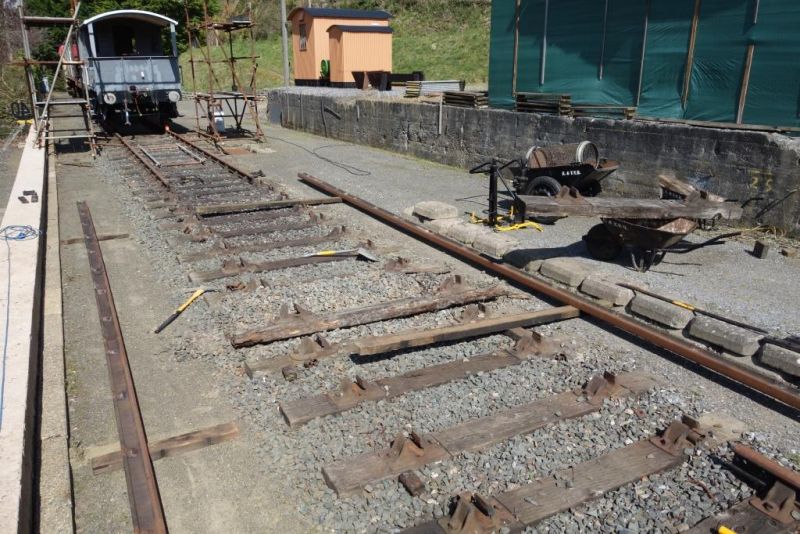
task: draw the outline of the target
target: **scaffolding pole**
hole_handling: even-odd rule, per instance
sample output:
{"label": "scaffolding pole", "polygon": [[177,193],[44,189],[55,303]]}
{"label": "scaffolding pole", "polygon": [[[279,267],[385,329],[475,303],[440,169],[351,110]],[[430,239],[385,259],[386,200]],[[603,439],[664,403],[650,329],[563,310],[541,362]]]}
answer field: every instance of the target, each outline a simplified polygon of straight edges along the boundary
{"label": "scaffolding pole", "polygon": [[[203,23],[193,25],[189,18],[188,4],[184,3],[187,33],[189,41],[189,57],[195,112],[197,133],[218,142],[231,137],[251,137],[258,141],[264,141],[264,135],[260,124],[258,104],[262,99],[257,93],[256,85],[257,61],[251,5],[248,1],[245,15],[236,15],[233,11],[238,3],[226,0],[222,7],[221,21],[215,20],[210,15],[207,0],[203,0]],[[235,36],[245,32],[249,41],[249,56],[237,56],[233,47]],[[196,63],[204,63],[208,76],[206,92],[198,91]],[[229,82],[224,88],[213,67],[218,63],[226,63],[230,77]],[[243,85],[238,72],[239,64],[246,62],[250,65],[250,79]],[[199,34],[204,34],[205,44],[199,48],[202,58],[195,59],[194,44],[200,43]],[[217,121],[232,117],[235,127],[222,129]],[[246,129],[243,124],[246,113],[254,123],[254,131]],[[218,61],[214,56],[222,56]]]}

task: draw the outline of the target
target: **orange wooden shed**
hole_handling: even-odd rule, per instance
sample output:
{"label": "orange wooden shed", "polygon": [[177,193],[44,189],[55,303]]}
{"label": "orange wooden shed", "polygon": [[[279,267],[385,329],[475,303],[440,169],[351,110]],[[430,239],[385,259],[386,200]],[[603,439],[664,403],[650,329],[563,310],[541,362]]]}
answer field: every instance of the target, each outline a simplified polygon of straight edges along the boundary
{"label": "orange wooden shed", "polygon": [[[333,26],[351,27],[355,26],[388,27],[391,15],[385,11],[367,10],[297,7],[290,12],[286,19],[291,23],[295,85],[321,85],[320,68],[322,60],[330,60],[330,38],[328,30]],[[389,71],[391,68],[391,44],[389,48]],[[368,69],[372,70],[387,70],[385,69]],[[391,43],[391,34],[388,35]],[[335,68],[332,63],[331,70]]]}
{"label": "orange wooden shed", "polygon": [[392,72],[392,29],[387,26],[368,26],[334,25],[329,28],[328,32],[330,36],[330,85],[336,87],[356,87],[356,82],[352,72],[380,71]]}

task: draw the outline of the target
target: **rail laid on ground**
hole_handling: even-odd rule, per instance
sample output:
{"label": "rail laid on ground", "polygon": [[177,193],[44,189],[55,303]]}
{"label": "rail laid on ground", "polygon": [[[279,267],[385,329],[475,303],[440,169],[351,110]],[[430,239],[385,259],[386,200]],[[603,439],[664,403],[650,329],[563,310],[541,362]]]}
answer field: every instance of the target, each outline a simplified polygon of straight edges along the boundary
{"label": "rail laid on ground", "polygon": [[299,173],[301,181],[327,194],[341,198],[346,203],[390,226],[416,237],[448,252],[467,262],[480,267],[528,289],[545,295],[562,303],[576,307],[582,312],[596,318],[609,325],[633,335],[656,346],[735,381],[800,411],[800,395],[790,388],[750,370],[741,365],[723,360],[710,352],[630,318],[626,317],[569,292],[532,277],[526,273],[508,265],[493,262],[473,250],[392,213],[306,173]]}
{"label": "rail laid on ground", "polygon": [[[348,356],[356,363],[394,357],[397,352],[502,333],[517,343],[511,347],[415,368],[403,374],[363,379],[342,377],[341,386],[278,401],[287,424],[295,429],[315,419],[334,416],[368,403],[379,402],[458,380],[480,380],[481,373],[520,365],[533,358],[567,359],[558,339],[544,337],[525,328],[538,324],[569,319],[583,311],[617,326],[663,348],[672,349],[659,341],[660,332],[625,318],[510,267],[493,263],[469,249],[306,175],[301,178],[333,197],[293,200],[273,182],[248,179],[255,175],[223,164],[200,147],[177,135],[153,142],[122,143],[139,162],[134,164],[142,179],[127,182],[154,220],[172,219],[156,227],[173,233],[169,240],[182,248],[179,258],[184,264],[213,259],[221,267],[207,271],[208,264],[186,273],[193,280],[219,279],[222,292],[255,291],[285,281],[251,275],[316,263],[326,257],[289,252],[293,257],[260,261],[239,254],[346,241],[355,246],[371,250],[377,260],[352,269],[358,274],[374,268],[390,273],[450,273],[448,266],[416,264],[404,258],[390,259],[391,249],[341,226],[340,214],[308,209],[310,205],[344,202],[378,219],[524,288],[564,302],[565,306],[529,312],[517,310],[502,302],[498,311],[474,303],[498,299],[513,300],[517,292],[505,285],[470,287],[457,275],[440,280],[439,289],[428,288],[423,294],[315,313],[295,302],[282,305],[276,319],[248,326],[249,330],[226,333],[232,345],[243,350],[245,371],[249,377],[282,373],[286,381],[303,381],[305,368],[315,367],[323,359]],[[356,455],[332,458],[319,466],[325,482],[339,495],[359,494],[378,481],[394,477],[414,497],[426,490],[415,469],[465,452],[485,452],[498,443],[602,409],[604,401],[623,396],[634,396],[653,389],[647,376],[596,374],[575,391],[559,386],[552,395],[425,433],[397,434],[394,440]],[[677,467],[685,461],[685,449],[698,443],[706,434],[697,422],[686,419],[649,440],[634,443],[505,493],[484,496],[463,494],[451,515],[416,526],[414,532],[481,533],[520,529],[654,473]],[[464,308],[451,324],[435,328],[417,328],[328,342],[325,332],[425,313],[446,308]],[[781,486],[757,503],[739,502],[743,528],[778,516],[767,510],[785,496]],[[300,337],[297,347],[269,358],[248,359],[247,347]],[[312,280],[354,276],[349,268],[329,273],[309,273]],[[295,237],[283,234],[315,228],[314,235]],[[290,281],[293,286],[310,280],[306,277]],[[691,348],[715,360],[713,353]]]}
{"label": "rail laid on ground", "polygon": [[167,533],[167,527],[137,396],[121,329],[99,242],[88,205],[84,202],[78,202],[78,208],[86,246],[102,332],[120,444],[134,531],[150,533]]}

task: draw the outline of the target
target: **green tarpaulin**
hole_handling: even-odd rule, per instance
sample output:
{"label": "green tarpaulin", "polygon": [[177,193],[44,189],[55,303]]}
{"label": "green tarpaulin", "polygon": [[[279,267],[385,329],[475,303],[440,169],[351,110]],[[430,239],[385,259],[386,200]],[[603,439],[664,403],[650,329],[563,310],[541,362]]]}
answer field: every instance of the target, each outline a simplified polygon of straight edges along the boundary
{"label": "green tarpaulin", "polygon": [[[489,86],[491,104],[496,107],[513,107],[515,92],[570,94],[573,102],[627,106],[638,105],[638,116],[728,122],[736,122],[740,109],[743,123],[800,127],[800,0],[493,0],[492,15]],[[697,9],[696,33],[691,32]],[[689,84],[684,82],[689,65]]]}

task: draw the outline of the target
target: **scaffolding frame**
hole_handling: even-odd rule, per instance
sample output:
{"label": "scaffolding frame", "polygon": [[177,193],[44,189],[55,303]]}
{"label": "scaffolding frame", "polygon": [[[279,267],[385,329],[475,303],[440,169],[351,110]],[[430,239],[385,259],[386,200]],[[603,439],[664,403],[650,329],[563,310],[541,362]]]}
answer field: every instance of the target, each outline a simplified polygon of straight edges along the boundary
{"label": "scaffolding frame", "polygon": [[[18,6],[22,33],[22,40],[24,56],[23,63],[34,119],[34,126],[37,133],[35,142],[41,147],[47,140],[87,139],[93,156],[96,156],[96,136],[92,119],[91,101],[88,91],[88,74],[86,61],[72,57],[72,45],[80,24],[78,16],[82,2],[71,0],[72,17],[25,16],[23,3]],[[68,26],[68,30],[57,61],[37,60],[33,59],[28,31],[33,28]],[[75,66],[81,79],[82,90],[80,97],[62,98],[53,96],[62,68],[67,66]],[[71,106],[76,104],[81,110],[80,115],[56,115],[65,118],[82,117],[84,128],[64,128],[58,129],[52,124],[50,111],[53,106]],[[36,86],[34,67],[55,64],[53,77],[44,100],[40,100]],[[65,81],[68,85],[66,69],[63,69]]]}
{"label": "scaffolding frame", "polygon": [[[207,0],[203,0],[203,23],[194,26],[190,20],[187,2],[184,2],[194,105],[195,105],[196,132],[217,142],[230,137],[250,137],[260,142],[264,140],[259,118],[258,102],[264,99],[256,93],[256,74],[258,65],[255,47],[252,16],[252,4],[248,1],[245,15],[234,15],[233,10],[238,3],[234,0],[225,0],[222,13],[224,22],[212,20],[209,13]],[[243,32],[248,37],[250,52],[249,56],[235,56],[233,46],[234,36]],[[230,77],[230,90],[224,89],[214,70],[214,64],[224,63],[228,66]],[[208,74],[208,83],[206,92],[198,91],[197,72],[198,65],[204,64]],[[242,85],[237,69],[239,62],[249,61],[250,78],[246,87]],[[231,136],[227,131],[220,131],[215,121],[220,118],[232,118],[235,125]],[[248,111],[255,127],[255,131],[247,130],[242,124]],[[199,43],[199,37],[202,32],[205,38],[205,46],[198,46],[201,58],[195,59],[195,43]],[[215,61],[213,50],[220,50],[223,59]],[[228,52],[224,49],[226,40],[228,45]],[[221,40],[220,33],[225,36]]]}

